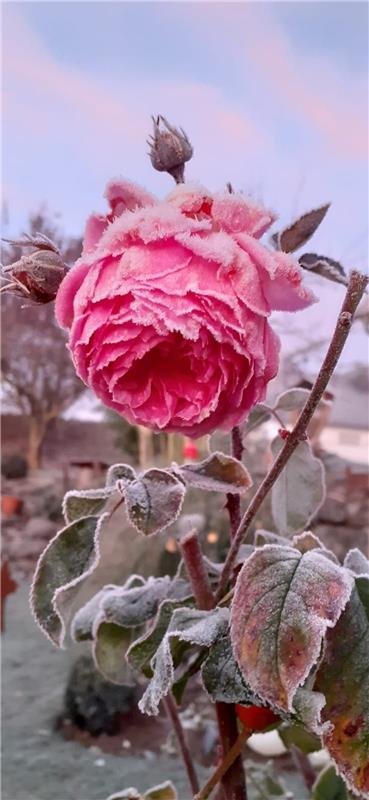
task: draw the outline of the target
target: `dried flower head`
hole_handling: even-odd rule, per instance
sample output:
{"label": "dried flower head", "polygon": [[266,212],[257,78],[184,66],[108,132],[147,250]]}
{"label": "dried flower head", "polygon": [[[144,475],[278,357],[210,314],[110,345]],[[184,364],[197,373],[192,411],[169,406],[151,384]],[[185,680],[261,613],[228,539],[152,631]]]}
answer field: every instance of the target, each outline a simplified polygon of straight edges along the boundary
{"label": "dried flower head", "polygon": [[193,154],[193,148],[189,139],[182,128],[178,129],[171,126],[164,116],[160,115],[156,117],[152,117],[154,129],[153,135],[149,137],[148,142],[150,149],[150,158],[153,166],[156,170],[169,172],[177,183],[183,183],[184,179],[184,164],[191,159]]}
{"label": "dried flower head", "polygon": [[40,233],[33,236],[26,235],[23,239],[16,240],[4,239],[8,243],[20,247],[33,247],[35,250],[9,265],[1,267],[2,277],[9,280],[0,291],[12,291],[38,303],[48,303],[55,299],[59,286],[68,271],[68,267],[63,261],[59,249],[46,235]]}

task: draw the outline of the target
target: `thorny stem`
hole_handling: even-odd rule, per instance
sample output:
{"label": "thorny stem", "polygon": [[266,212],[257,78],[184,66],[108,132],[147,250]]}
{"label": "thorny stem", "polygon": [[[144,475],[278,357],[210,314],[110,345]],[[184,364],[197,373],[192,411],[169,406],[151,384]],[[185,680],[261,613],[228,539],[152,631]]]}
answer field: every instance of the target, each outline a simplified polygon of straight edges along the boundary
{"label": "thorny stem", "polygon": [[184,764],[186,769],[189,782],[192,792],[195,796],[199,789],[199,784],[192,757],[187,744],[184,732],[173,696],[170,693],[163,701],[165,707],[174,729],[181,752]]}
{"label": "thorny stem", "polygon": [[329,347],[322,365],[308,398],[292,431],[288,436],[283,447],[250,503],[233,538],[222,572],[216,596],[216,602],[222,598],[228,583],[238,552],[246,533],[260,506],[284,468],[289,459],[304,436],[308,425],[319,403],[338,362],[352,325],[354,313],[365,291],[368,279],[357,271],[353,271],[350,276],[345,297]]}
{"label": "thorny stem", "polygon": [[[225,506],[228,511],[230,519],[230,531],[231,539],[233,538],[239,526],[241,518],[241,506],[240,495],[229,493],[227,496],[227,500]],[[231,431],[232,455],[241,462],[244,447],[243,446],[241,430],[239,426],[235,426]]]}
{"label": "thorny stem", "polygon": [[193,530],[184,536],[180,543],[181,550],[186,567],[192,590],[197,603],[198,608],[205,610],[211,610],[214,606],[214,597],[211,589],[208,575],[198,537],[197,531]]}
{"label": "thorny stem", "polygon": [[250,731],[246,728],[243,728],[233,745],[228,751],[226,755],[218,766],[202,789],[198,794],[194,800],[207,800],[212,791],[216,786],[235,761],[236,759],[240,757],[244,743],[250,735]]}
{"label": "thorny stem", "polygon": [[[197,533],[195,530],[184,536],[181,542],[181,549],[193,593],[200,609],[208,610],[214,607],[214,599]],[[225,760],[228,753],[234,745],[238,735],[237,720],[233,704],[216,703],[216,708],[222,756]],[[237,756],[229,763],[221,777],[222,781],[222,786],[226,800],[247,800],[244,772],[241,756]]]}

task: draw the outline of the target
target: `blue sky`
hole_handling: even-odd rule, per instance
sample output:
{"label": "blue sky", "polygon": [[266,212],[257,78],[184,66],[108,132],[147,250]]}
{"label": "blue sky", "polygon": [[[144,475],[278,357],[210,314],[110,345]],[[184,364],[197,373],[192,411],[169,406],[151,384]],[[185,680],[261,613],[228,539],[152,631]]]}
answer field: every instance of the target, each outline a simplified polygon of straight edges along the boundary
{"label": "blue sky", "polygon": [[[194,144],[195,156],[186,173],[215,190],[228,181],[279,212],[282,224],[313,206],[331,199],[333,205],[314,242],[314,247],[344,262],[347,267],[367,268],[368,173],[367,160],[368,5],[363,2],[246,2],[242,3],[182,2],[86,2],[8,2],[3,4],[3,195],[9,210],[8,236],[21,230],[29,213],[46,201],[50,211],[60,213],[60,225],[69,233],[78,235],[89,212],[105,210],[103,195],[105,181],[119,174],[140,182],[161,196],[171,188],[170,177],[154,172],[146,155],[145,139],[150,129],[150,114],[159,112],[186,129]],[[332,288],[329,298],[334,305],[336,296]]]}

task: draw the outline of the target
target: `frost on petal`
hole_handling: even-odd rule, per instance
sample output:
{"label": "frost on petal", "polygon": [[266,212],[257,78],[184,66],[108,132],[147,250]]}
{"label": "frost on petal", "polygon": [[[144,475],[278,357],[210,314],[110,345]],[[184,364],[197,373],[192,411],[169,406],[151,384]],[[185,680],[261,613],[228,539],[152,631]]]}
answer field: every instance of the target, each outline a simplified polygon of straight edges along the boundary
{"label": "frost on petal", "polygon": [[80,288],[89,270],[89,266],[81,260],[76,263],[74,267],[69,270],[60,285],[55,300],[55,313],[58,324],[63,328],[68,328],[72,325],[74,317],[74,299],[77,292]]}
{"label": "frost on petal", "polygon": [[276,216],[273,212],[258,206],[240,194],[224,194],[215,196],[212,209],[212,217],[215,224],[222,230],[232,233],[246,233],[256,238],[261,237],[275,221]]}
{"label": "frost on petal", "polygon": [[83,255],[93,250],[99,241],[108,224],[108,219],[104,216],[93,214],[87,220],[84,233],[83,244]]}
{"label": "frost on petal", "polygon": [[335,625],[351,593],[352,579],[348,573],[315,550],[303,554],[291,547],[270,544],[255,550],[245,563],[238,576],[232,608],[231,625],[231,634],[234,653],[247,684],[265,700],[282,709],[292,710],[293,699],[298,687],[303,683],[319,656],[323,638],[328,628]]}
{"label": "frost on petal", "polygon": [[152,206],[157,203],[156,197],[138,185],[130,181],[122,179],[116,179],[110,181],[107,185],[104,195],[108,202],[112,211],[116,216],[120,216],[125,210],[133,211],[138,208]]}
{"label": "frost on petal", "polygon": [[369,580],[367,576],[356,577],[350,600],[334,628],[328,631],[323,661],[319,669],[314,688],[323,693],[326,701],[321,713],[323,721],[327,724],[323,739],[325,745],[350,789],[361,798],[369,798]]}

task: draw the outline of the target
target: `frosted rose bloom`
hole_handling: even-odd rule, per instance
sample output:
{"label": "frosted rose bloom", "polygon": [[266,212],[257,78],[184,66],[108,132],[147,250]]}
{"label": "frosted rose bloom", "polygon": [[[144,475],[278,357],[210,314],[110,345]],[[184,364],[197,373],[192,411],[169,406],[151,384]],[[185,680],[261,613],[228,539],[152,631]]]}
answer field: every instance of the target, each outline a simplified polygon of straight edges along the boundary
{"label": "frosted rose bloom", "polygon": [[177,431],[194,438],[219,428],[226,430],[241,422],[256,403],[264,399],[268,382],[277,374],[279,341],[267,321],[271,310],[295,311],[307,307],[316,298],[302,285],[300,266],[291,256],[266,249],[258,240],[275,219],[271,213],[252,204],[241,195],[227,194],[212,195],[201,187],[186,184],[178,186],[163,203],[130,182],[114,181],[107,186],[106,195],[112,211],[107,217],[93,215],[87,222],[82,256],[61,283],[56,300],[56,313],[59,325],[70,328],[69,346],[78,375],[104,403],[129,420],[157,431]]}

